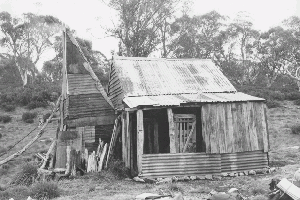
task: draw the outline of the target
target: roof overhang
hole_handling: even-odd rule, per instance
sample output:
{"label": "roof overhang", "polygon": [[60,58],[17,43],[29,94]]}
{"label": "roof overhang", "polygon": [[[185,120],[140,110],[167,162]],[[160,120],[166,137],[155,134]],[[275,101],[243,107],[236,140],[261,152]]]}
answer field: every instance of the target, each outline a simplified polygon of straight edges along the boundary
{"label": "roof overhang", "polygon": [[146,107],[155,107],[176,106],[181,106],[191,104],[196,105],[194,104],[206,103],[229,102],[234,102],[257,101],[265,101],[265,99],[256,97],[239,92],[233,93],[215,93],[181,94],[164,95],[154,96],[143,96],[126,97],[122,100],[129,108]]}

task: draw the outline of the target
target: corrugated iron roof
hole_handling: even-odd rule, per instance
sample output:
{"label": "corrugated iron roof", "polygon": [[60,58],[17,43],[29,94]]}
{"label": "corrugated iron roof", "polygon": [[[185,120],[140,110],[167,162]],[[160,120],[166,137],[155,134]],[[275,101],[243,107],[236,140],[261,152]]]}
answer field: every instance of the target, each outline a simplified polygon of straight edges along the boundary
{"label": "corrugated iron roof", "polygon": [[235,92],[237,93],[209,93],[187,94],[168,95],[152,96],[129,97],[127,97],[123,99],[124,103],[126,103],[129,108],[134,108],[140,106],[179,106],[182,104],[190,103],[213,102],[228,102],[251,101],[264,101],[264,99],[248,95],[240,92]]}
{"label": "corrugated iron roof", "polygon": [[222,73],[219,69],[211,60],[205,59],[180,59],[148,58],[134,58],[118,57],[114,57],[114,65],[121,83],[125,97],[132,96],[162,95],[181,94],[183,93],[196,94],[200,92],[236,92],[236,90],[226,77]]}

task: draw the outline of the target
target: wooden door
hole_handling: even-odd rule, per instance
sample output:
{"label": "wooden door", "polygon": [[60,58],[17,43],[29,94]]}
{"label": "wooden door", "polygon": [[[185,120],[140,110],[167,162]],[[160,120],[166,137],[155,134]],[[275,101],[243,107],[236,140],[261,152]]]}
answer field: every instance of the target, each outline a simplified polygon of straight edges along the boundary
{"label": "wooden door", "polygon": [[174,114],[175,132],[175,139],[176,151],[177,153],[192,152],[196,152],[196,116],[193,114]]}

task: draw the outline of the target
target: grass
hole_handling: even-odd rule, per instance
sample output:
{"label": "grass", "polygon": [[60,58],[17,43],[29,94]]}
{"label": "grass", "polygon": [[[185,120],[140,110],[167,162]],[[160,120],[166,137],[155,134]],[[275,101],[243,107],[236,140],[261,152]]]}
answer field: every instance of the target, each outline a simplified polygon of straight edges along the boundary
{"label": "grass", "polygon": [[[291,101],[283,101],[281,106],[268,109],[268,121],[270,144],[270,150],[269,154],[270,162],[270,166],[276,167],[277,171],[273,174],[250,176],[245,176],[233,178],[223,178],[220,180],[207,181],[209,180],[198,180],[186,182],[167,183],[160,185],[146,183],[144,184],[131,181],[125,179],[127,172],[122,166],[121,162],[115,164],[115,169],[113,168],[109,171],[103,171],[100,173],[93,173],[67,180],[59,181],[57,186],[60,188],[60,197],[55,198],[56,200],[73,199],[89,199],[93,200],[100,199],[133,199],[138,195],[142,193],[158,193],[171,191],[172,193],[182,192],[185,199],[206,199],[209,192],[213,190],[220,192],[225,192],[232,188],[238,188],[241,193],[246,197],[252,200],[263,200],[268,199],[266,195],[269,191],[269,184],[272,178],[285,178],[292,179],[296,170],[300,167],[300,149],[291,147],[299,146],[300,134],[292,134],[291,127],[300,123],[300,109]],[[18,170],[18,166],[23,164],[28,159],[32,159],[32,155],[38,152],[47,151],[51,143],[46,142],[55,136],[57,123],[52,123],[48,125],[44,134],[41,139],[45,142],[35,142],[30,149],[21,156],[11,162],[7,163],[3,172],[6,175],[0,175],[0,185],[5,185],[12,180],[13,176]],[[9,114],[13,117],[12,122],[7,124],[0,130],[0,134],[4,135],[0,141],[0,151],[5,152],[12,145],[36,126],[37,122],[32,124],[28,124],[22,121],[22,113],[27,110],[18,108],[16,110],[5,114]],[[23,191],[23,194],[30,194],[30,187],[17,186],[17,190],[10,186],[3,191],[0,191],[0,199],[8,199],[2,195],[12,194],[15,190],[19,191]],[[39,131],[37,129],[33,134],[10,151],[10,154],[18,150],[22,147]],[[36,109],[31,112],[37,112],[41,117],[49,111],[42,109]],[[10,198],[21,199],[26,199],[27,197],[18,198],[12,195]]]}

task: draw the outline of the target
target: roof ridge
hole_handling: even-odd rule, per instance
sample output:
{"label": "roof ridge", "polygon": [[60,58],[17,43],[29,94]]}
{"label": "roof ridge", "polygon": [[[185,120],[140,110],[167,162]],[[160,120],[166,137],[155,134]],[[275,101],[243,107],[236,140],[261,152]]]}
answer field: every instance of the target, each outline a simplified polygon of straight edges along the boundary
{"label": "roof ridge", "polygon": [[202,60],[202,61],[206,60],[211,61],[211,59],[207,59],[191,58],[162,58],[146,57],[131,57],[117,56],[113,56],[113,60],[150,60],[148,61],[153,60],[163,60],[174,61],[178,60],[180,61],[185,60],[183,61],[190,60],[194,60],[198,61]]}

